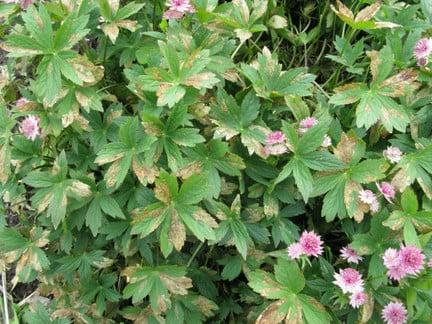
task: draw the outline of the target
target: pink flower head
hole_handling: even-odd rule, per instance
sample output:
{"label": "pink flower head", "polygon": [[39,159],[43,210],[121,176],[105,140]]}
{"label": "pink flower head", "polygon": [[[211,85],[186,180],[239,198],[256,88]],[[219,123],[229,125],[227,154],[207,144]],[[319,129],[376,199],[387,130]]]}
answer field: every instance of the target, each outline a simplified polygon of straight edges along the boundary
{"label": "pink flower head", "polygon": [[323,141],[321,145],[324,148],[326,148],[332,145],[332,141],[330,137],[329,135],[328,137],[327,133],[324,137]]}
{"label": "pink flower head", "polygon": [[388,182],[381,182],[381,184],[376,183],[376,185],[379,191],[381,192],[385,199],[391,203],[392,203],[392,200],[395,196],[395,190],[392,184]]}
{"label": "pink flower head", "polygon": [[168,10],[164,12],[163,16],[164,18],[169,20],[172,19],[181,19],[184,15],[184,13],[178,11],[172,10]]}
{"label": "pink flower head", "polygon": [[370,207],[370,210],[373,214],[378,212],[380,207],[380,204],[378,200],[376,200],[372,202],[369,207]]}
{"label": "pink flower head", "polygon": [[389,268],[387,272],[387,276],[392,280],[399,281],[403,279],[407,274],[406,270],[403,268],[401,264],[397,264],[399,265]]}
{"label": "pink flower head", "polygon": [[353,249],[348,246],[347,247],[343,247],[340,251],[341,253],[341,257],[349,262],[351,262],[357,264],[362,260],[362,257],[357,254]]}
{"label": "pink flower head", "polygon": [[414,55],[418,61],[420,59],[427,58],[432,52],[432,39],[430,38],[421,38],[416,44],[414,48]]}
{"label": "pink flower head", "polygon": [[29,100],[23,97],[22,97],[15,102],[15,106],[18,108],[24,108],[26,104],[27,105],[30,101]]}
{"label": "pink flower head", "polygon": [[389,269],[390,268],[398,266],[400,264],[399,253],[396,249],[392,248],[388,248],[384,253],[383,258],[384,265]]}
{"label": "pink flower head", "polygon": [[390,302],[390,303],[386,305],[382,311],[382,317],[384,320],[386,324],[402,324],[406,323],[407,317],[407,311],[403,304],[399,302]]}
{"label": "pink flower head", "polygon": [[276,131],[269,133],[267,136],[266,142],[268,145],[272,145],[282,143],[284,143],[285,139],[285,135],[280,131]]}
{"label": "pink flower head", "polygon": [[37,116],[29,115],[22,121],[21,122],[19,128],[20,132],[28,139],[32,140],[33,142],[36,138],[36,137],[40,135],[39,119]]}
{"label": "pink flower head", "polygon": [[299,132],[303,134],[309,129],[318,124],[318,120],[314,117],[308,117],[300,121],[300,125]]}
{"label": "pink flower head", "polygon": [[367,296],[363,291],[353,293],[350,297],[350,304],[353,308],[357,308],[364,304],[366,302]]}
{"label": "pink flower head", "polygon": [[402,265],[400,257],[400,254],[398,250],[392,248],[388,248],[384,253],[383,257],[384,265],[387,269],[387,275],[390,279],[394,280],[399,281],[404,278],[407,274],[406,270]]}
{"label": "pink flower head", "polygon": [[342,269],[337,273],[334,274],[334,278],[336,279],[333,283],[338,286],[342,289],[343,293],[354,293],[363,291],[363,280],[360,273],[356,270],[352,268],[345,268],[347,269]]}
{"label": "pink flower head", "polygon": [[417,59],[417,64],[419,67],[423,67],[427,65],[429,61],[427,57],[423,58]]}
{"label": "pink flower head", "polygon": [[320,236],[311,231],[310,232],[304,231],[301,236],[299,242],[302,247],[304,253],[309,256],[315,256],[321,255],[323,251],[322,243]]}
{"label": "pink flower head", "polygon": [[359,197],[360,201],[367,204],[371,204],[375,201],[377,200],[375,194],[370,190],[360,190],[359,193]]}
{"label": "pink flower head", "polygon": [[402,266],[401,261],[400,254],[398,250],[392,248],[388,248],[385,252],[383,256],[383,262],[386,268],[388,269],[387,274],[388,277],[393,280],[399,281],[404,278],[407,274],[406,269]]}
{"label": "pink flower head", "polygon": [[390,146],[385,150],[383,152],[384,157],[392,163],[398,163],[401,159],[402,154],[401,150],[397,147]]}
{"label": "pink flower head", "polygon": [[401,248],[399,252],[400,263],[402,268],[407,274],[416,275],[423,269],[423,264],[425,257],[421,250],[414,246],[407,246]]}
{"label": "pink flower head", "polygon": [[13,3],[20,4],[21,8],[25,10],[26,9],[32,4],[34,0],[2,0],[0,2],[9,3]]}
{"label": "pink flower head", "polygon": [[194,7],[191,5],[189,0],[171,0],[167,2],[168,9],[163,15],[165,19],[181,19],[185,13],[194,13],[195,11]]}
{"label": "pink flower head", "polygon": [[288,150],[287,146],[284,144],[277,144],[273,145],[266,145],[264,148],[264,156],[275,155],[280,155],[286,153]]}
{"label": "pink flower head", "polygon": [[297,242],[296,243],[292,243],[289,247],[288,245],[288,256],[292,259],[297,259],[302,255],[304,254],[303,248],[301,244]]}

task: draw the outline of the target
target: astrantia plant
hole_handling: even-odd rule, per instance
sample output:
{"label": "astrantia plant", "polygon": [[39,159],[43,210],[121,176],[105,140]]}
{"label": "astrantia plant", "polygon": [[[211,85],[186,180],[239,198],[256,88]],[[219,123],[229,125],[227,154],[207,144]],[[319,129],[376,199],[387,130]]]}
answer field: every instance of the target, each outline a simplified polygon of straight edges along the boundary
{"label": "astrantia plant", "polygon": [[432,318],[432,104],[432,6],[428,0],[407,1],[377,0],[312,1],[242,0],[134,0],[0,0],[0,184],[1,201],[0,226],[0,319],[6,323],[52,323],[268,323],[319,324],[342,323],[430,323]]}

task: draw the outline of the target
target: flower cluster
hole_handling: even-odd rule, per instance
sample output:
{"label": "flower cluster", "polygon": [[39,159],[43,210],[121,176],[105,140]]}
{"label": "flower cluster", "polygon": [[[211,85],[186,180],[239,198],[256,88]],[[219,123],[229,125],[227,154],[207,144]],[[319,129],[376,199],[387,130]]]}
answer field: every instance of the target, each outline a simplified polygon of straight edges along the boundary
{"label": "flower cluster", "polygon": [[430,55],[432,54],[432,38],[421,38],[416,44],[414,48],[414,55],[417,60],[417,64],[420,66],[424,66],[428,64]]}
{"label": "flower cluster", "polygon": [[340,251],[341,255],[342,258],[348,262],[358,264],[363,258],[357,254],[355,250],[354,250],[348,246],[347,247],[343,247]]}
{"label": "flower cluster", "polygon": [[408,275],[416,275],[423,269],[423,265],[425,257],[421,250],[414,246],[403,246],[398,250],[391,248],[386,250],[383,256],[383,261],[386,268],[388,269],[387,274],[390,279],[394,280],[399,281]]}
{"label": "flower cluster", "polygon": [[21,121],[19,128],[20,132],[28,139],[32,140],[33,141],[41,134],[39,124],[39,118],[36,116],[29,115],[25,119]]}
{"label": "flower cluster", "polygon": [[304,231],[301,236],[298,242],[292,243],[288,248],[288,254],[291,259],[297,259],[303,255],[310,256],[314,256],[316,257],[322,254],[323,250],[322,244],[323,243],[319,235],[315,234],[313,231],[307,232],[309,231]]}
{"label": "flower cluster", "polygon": [[314,117],[308,117],[300,121],[299,126],[298,132],[301,134],[302,134],[306,133],[309,129],[318,124],[318,120]]}
{"label": "flower cluster", "polygon": [[359,193],[359,199],[361,202],[366,204],[369,205],[370,210],[373,214],[374,213],[378,212],[380,205],[378,200],[375,194],[370,190],[360,190]]}
{"label": "flower cluster", "polygon": [[350,294],[350,304],[353,308],[357,308],[365,303],[367,297],[364,291],[364,282],[360,273],[356,270],[352,268],[340,269],[339,272],[334,274],[335,281],[332,282],[340,288],[344,294]]}
{"label": "flower cluster", "polygon": [[383,156],[391,163],[399,163],[401,159],[402,155],[402,154],[401,150],[397,147],[390,146],[388,147],[383,152]]}
{"label": "flower cluster", "polygon": [[407,317],[407,311],[403,304],[399,302],[391,302],[385,306],[382,311],[382,317],[386,324],[401,324],[406,323]]}
{"label": "flower cluster", "polygon": [[266,144],[264,148],[264,156],[275,155],[280,155],[286,153],[288,150],[288,148],[285,141],[286,139],[284,134],[280,131],[275,131],[268,134],[266,140]]}
{"label": "flower cluster", "polygon": [[167,2],[168,9],[164,14],[164,18],[167,19],[180,19],[187,13],[194,13],[195,11],[194,7],[191,4],[189,0],[171,0]]}

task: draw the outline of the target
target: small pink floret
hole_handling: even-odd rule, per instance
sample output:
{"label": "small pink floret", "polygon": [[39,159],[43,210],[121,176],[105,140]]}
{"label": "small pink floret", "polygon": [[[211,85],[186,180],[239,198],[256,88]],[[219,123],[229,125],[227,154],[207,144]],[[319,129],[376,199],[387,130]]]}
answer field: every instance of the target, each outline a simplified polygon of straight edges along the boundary
{"label": "small pink floret", "polygon": [[399,302],[390,302],[390,303],[386,305],[382,311],[382,317],[386,324],[402,324],[406,323],[407,319],[407,311],[403,304]]}

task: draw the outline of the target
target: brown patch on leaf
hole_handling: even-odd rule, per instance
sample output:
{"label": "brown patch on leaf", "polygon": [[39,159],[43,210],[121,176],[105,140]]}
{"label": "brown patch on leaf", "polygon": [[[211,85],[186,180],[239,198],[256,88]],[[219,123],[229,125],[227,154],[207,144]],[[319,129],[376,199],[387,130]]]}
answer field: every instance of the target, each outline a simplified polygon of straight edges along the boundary
{"label": "brown patch on leaf", "polygon": [[356,137],[352,134],[346,135],[348,134],[342,133],[340,142],[339,142],[334,150],[334,154],[338,159],[346,164],[350,163],[356,147],[357,141]]}
{"label": "brown patch on leaf", "polygon": [[284,304],[285,300],[279,300],[277,301],[272,303],[267,306],[264,310],[258,317],[255,323],[256,324],[271,324],[280,323],[285,317],[285,316],[284,312],[279,311],[280,307]]}
{"label": "brown patch on leaf", "polygon": [[171,216],[171,222],[168,234],[168,238],[169,242],[173,245],[176,250],[179,251],[181,250],[185,242],[186,238],[186,229],[184,225],[179,218],[178,214],[176,210],[173,210]]}

